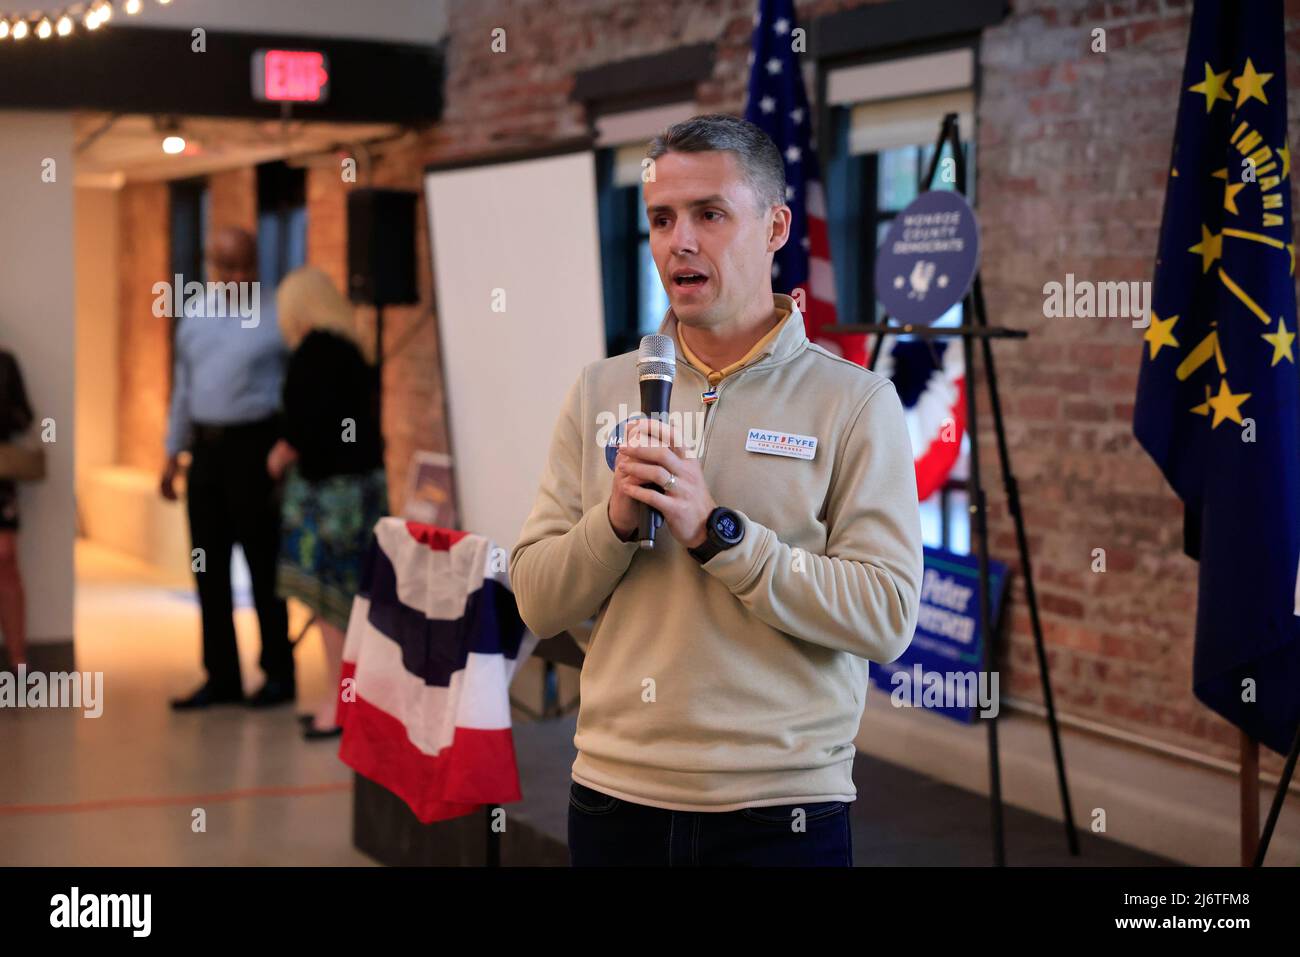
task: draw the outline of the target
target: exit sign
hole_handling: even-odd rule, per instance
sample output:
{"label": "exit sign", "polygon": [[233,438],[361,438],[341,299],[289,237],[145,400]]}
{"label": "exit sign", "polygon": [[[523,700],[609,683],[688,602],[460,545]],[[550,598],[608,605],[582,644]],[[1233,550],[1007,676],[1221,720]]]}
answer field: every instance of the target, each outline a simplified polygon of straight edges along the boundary
{"label": "exit sign", "polygon": [[328,60],[322,52],[302,50],[259,50],[254,53],[252,65],[253,94],[258,101],[323,103],[328,99],[329,85]]}

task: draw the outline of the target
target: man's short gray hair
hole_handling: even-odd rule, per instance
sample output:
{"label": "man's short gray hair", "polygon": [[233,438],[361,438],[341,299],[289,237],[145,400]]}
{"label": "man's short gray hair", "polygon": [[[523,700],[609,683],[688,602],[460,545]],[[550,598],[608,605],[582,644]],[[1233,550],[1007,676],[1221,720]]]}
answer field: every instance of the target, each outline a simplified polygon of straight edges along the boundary
{"label": "man's short gray hair", "polygon": [[786,184],[784,165],[777,147],[768,135],[756,125],[742,118],[728,114],[715,113],[696,116],[669,127],[651,141],[647,156],[655,160],[669,152],[692,153],[710,151],[728,151],[734,153],[758,201],[760,209],[785,203]]}

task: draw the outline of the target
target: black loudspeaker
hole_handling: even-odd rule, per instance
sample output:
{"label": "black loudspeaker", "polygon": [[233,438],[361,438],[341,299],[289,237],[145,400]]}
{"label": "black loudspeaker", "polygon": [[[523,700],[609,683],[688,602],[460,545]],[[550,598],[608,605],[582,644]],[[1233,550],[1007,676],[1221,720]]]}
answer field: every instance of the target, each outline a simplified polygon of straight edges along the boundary
{"label": "black loudspeaker", "polygon": [[415,234],[418,193],[408,191],[364,188],[349,192],[347,198],[348,255],[348,294],[353,303],[377,306],[414,303],[419,301],[416,276],[416,253]]}

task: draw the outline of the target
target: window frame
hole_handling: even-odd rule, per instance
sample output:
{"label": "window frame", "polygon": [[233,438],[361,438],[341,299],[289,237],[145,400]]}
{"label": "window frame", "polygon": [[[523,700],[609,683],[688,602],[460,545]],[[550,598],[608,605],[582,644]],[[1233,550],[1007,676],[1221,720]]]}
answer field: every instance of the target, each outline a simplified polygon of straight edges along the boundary
{"label": "window frame", "polygon": [[[878,322],[880,314],[874,286],[878,226],[894,217],[896,209],[882,215],[879,206],[879,154],[849,154],[848,143],[853,104],[830,104],[827,97],[829,76],[834,70],[968,48],[972,54],[971,92],[973,97],[973,115],[978,123],[981,88],[980,33],[973,33],[820,57],[816,60],[817,148],[827,172],[827,191],[831,192],[831,167],[839,170],[841,163],[848,173],[837,173],[837,181],[852,209],[856,210],[857,228],[848,232],[848,261],[857,265],[857,278],[851,289],[843,284],[837,269],[837,292],[841,299],[840,322]],[[938,497],[940,548],[960,554],[969,554],[973,536],[967,507],[957,499],[960,492],[969,500],[970,480],[951,478],[926,501]],[[974,129],[959,130],[967,173],[966,194],[973,207],[977,189],[978,158],[972,151]],[[927,144],[917,144],[917,182],[919,191],[934,140]],[[964,516],[966,551],[958,552],[952,547],[957,527]],[[963,430],[963,446],[971,440],[968,432]],[[845,292],[855,298],[846,302]],[[940,135],[936,124],[935,141]],[[859,314],[868,311],[866,319]]]}

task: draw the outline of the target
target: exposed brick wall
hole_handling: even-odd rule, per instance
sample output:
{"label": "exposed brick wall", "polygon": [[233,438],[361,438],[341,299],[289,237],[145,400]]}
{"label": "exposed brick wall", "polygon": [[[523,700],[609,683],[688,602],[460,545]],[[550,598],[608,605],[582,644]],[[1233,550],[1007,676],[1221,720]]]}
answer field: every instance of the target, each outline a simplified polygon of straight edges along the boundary
{"label": "exposed brick wall", "polygon": [[347,277],[346,188],[342,181],[339,166],[332,164],[308,167],[306,175],[307,233],[307,259],[310,264],[326,272],[342,292],[347,290]]}
{"label": "exposed brick wall", "polygon": [[[985,288],[992,319],[1031,331],[1028,343],[995,347],[1012,451],[1021,486],[1057,699],[1062,710],[1227,759],[1237,754],[1238,732],[1194,700],[1191,679],[1197,565],[1182,555],[1182,507],[1131,433],[1142,334],[1125,319],[1043,318],[1043,284],[1067,278],[1114,281],[1151,280],[1167,177],[1190,13],[1187,2],[1042,3],[1021,1],[1010,20],[983,35],[978,147]],[[1020,696],[1040,700],[1022,579],[1017,579],[1006,688]],[[990,482],[992,549],[999,558],[1015,557],[1014,531],[999,481]],[[996,468],[996,451],[987,414],[981,429],[983,459]],[[1300,40],[1300,3],[1288,3],[1289,46]],[[1093,27],[1106,29],[1107,53],[1092,53],[1089,42]],[[1291,61],[1291,130],[1297,129],[1297,69]],[[1096,547],[1106,549],[1106,574],[1091,571]],[[1264,766],[1275,771],[1281,762],[1266,753]]]}
{"label": "exposed brick wall", "polygon": [[257,219],[257,179],[255,167],[244,167],[214,174],[208,177],[209,199],[209,231],[228,226],[239,227],[256,235]]}
{"label": "exposed brick wall", "polygon": [[[1195,606],[1195,565],[1181,555],[1181,507],[1131,434],[1141,335],[1126,319],[1044,319],[1042,286],[1050,280],[1150,280],[1166,182],[1187,26],[1186,11],[1132,16],[1134,4],[1020,5],[1016,17],[984,35],[978,147],[985,286],[992,320],[1031,330],[1029,342],[995,349],[1007,410],[1008,435],[1022,489],[1058,706],[1065,710],[1177,743],[1205,742],[1226,753],[1235,749],[1235,735],[1191,695],[1191,611]],[[1018,695],[1040,699],[1022,579],[1014,584],[1014,629],[1004,687]],[[1015,557],[1014,531],[999,482],[990,482],[992,550],[1002,559]],[[996,468],[996,450],[986,417],[980,448],[986,462]],[[1090,29],[1105,27],[1108,52],[1090,52]],[[1106,549],[1107,573],[1091,572],[1094,548]]]}
{"label": "exposed brick wall", "polygon": [[119,361],[118,459],[124,464],[159,471],[163,462],[170,375],[170,319],[153,316],[154,282],[170,281],[169,196],[167,184],[126,185],[121,192],[120,202]]}

